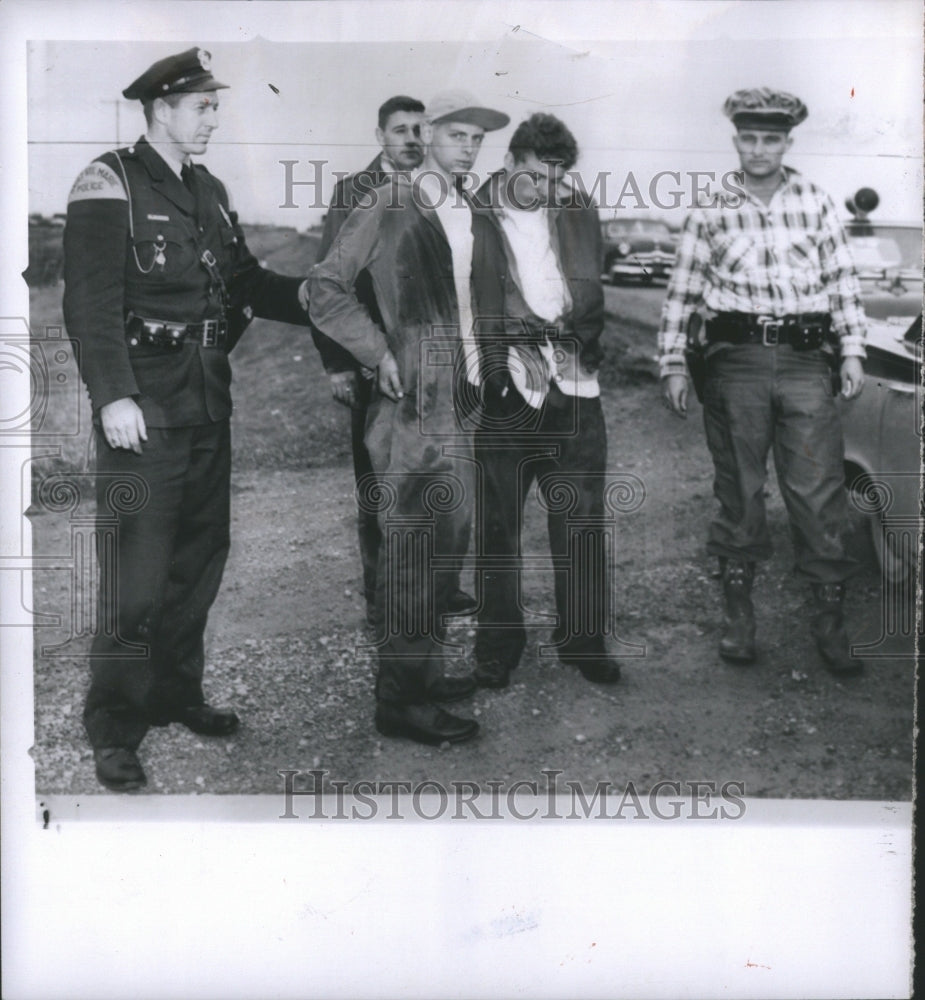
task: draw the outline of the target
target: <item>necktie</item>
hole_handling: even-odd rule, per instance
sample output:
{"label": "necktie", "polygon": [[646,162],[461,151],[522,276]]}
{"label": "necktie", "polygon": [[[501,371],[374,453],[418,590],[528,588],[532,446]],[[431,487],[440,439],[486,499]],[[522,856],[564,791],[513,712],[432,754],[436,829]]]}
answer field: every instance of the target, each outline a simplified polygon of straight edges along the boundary
{"label": "necktie", "polygon": [[181,171],[181,178],[184,185],[193,197],[195,208],[195,214],[197,219],[201,225],[200,212],[200,206],[198,196],[198,184],[194,169],[191,163],[182,164]]}
{"label": "necktie", "polygon": [[193,169],[191,163],[187,162],[182,165],[181,170],[181,178],[183,183],[190,192],[190,193],[195,194],[195,181]]}

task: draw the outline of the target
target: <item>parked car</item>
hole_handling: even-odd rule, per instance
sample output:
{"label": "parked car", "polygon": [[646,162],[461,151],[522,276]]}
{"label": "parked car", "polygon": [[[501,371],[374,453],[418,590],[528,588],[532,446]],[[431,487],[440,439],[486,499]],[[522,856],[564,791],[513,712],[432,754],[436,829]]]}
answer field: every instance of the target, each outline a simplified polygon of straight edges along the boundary
{"label": "parked car", "polygon": [[602,221],[603,257],[602,279],[616,284],[628,277],[649,285],[655,278],[668,279],[674,262],[677,241],[665,221],[651,218],[627,217]]}
{"label": "parked car", "polygon": [[856,508],[868,514],[873,542],[886,579],[893,582],[914,577],[922,545],[920,481],[922,404],[922,224],[871,221],[868,216],[879,200],[871,189],[862,189],[847,204],[856,216],[845,225],[861,280],[863,304],[869,320],[865,386],[859,398],[849,402],[839,399],[844,431],[846,480]]}

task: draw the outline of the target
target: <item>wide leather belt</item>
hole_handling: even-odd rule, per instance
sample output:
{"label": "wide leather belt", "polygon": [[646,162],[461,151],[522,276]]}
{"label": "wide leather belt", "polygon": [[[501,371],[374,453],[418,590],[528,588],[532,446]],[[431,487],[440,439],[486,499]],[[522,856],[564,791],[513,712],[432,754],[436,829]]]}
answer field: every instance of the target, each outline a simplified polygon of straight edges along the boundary
{"label": "wide leather belt", "polygon": [[204,347],[226,349],[228,342],[228,322],[223,319],[210,319],[195,323],[186,323],[141,317],[136,315],[130,315],[126,322],[126,336],[130,347],[142,345],[158,346],[168,349],[179,349],[185,343],[196,343]]}
{"label": "wide leather belt", "polygon": [[827,340],[831,327],[831,316],[827,313],[805,313],[779,317],[732,312],[718,314],[706,321],[706,338],[708,343],[726,342],[736,344],[761,344],[765,346],[775,346],[779,344],[789,344],[796,350],[812,350],[820,347]]}

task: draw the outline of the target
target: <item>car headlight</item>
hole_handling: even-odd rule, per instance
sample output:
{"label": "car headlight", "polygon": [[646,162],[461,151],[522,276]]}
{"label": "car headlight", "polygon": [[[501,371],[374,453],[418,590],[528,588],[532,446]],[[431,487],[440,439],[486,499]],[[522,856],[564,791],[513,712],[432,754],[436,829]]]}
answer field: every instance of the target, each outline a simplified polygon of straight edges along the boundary
{"label": "car headlight", "polygon": [[623,241],[618,244],[616,249],[621,255],[625,256],[630,253],[632,248],[630,244],[624,241]]}

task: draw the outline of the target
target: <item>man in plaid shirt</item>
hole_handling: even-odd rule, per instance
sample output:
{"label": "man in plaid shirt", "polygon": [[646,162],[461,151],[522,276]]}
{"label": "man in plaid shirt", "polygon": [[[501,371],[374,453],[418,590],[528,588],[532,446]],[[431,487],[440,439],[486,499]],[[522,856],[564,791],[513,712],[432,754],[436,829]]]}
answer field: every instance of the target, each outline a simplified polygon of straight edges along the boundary
{"label": "man in plaid shirt", "polygon": [[805,105],[793,95],[762,88],[735,92],[723,108],[737,130],[733,141],[740,158],[739,193],[728,191],[691,213],[684,225],[659,331],[660,366],[667,405],[680,417],[687,415],[688,375],[685,357],[689,331],[705,367],[703,394],[705,431],[715,467],[714,491],[721,507],[709,530],[708,551],[719,558],[725,603],[720,655],[733,662],[751,662],[755,656],[755,628],[751,594],[755,563],[772,554],[764,501],[767,455],[771,449],[792,529],[798,572],[811,583],[817,607],[811,630],[828,669],[839,676],[860,673],[862,664],[851,658],[843,618],[845,581],[854,567],[842,544],[847,512],[843,476],[843,443],[831,367],[837,352],[842,396],[851,400],[862,391],[865,324],[858,283],[847,242],[831,198],[781,162],[792,142],[789,131],[808,117]]}

